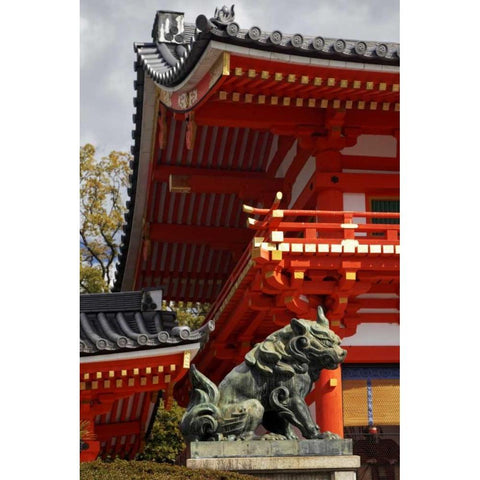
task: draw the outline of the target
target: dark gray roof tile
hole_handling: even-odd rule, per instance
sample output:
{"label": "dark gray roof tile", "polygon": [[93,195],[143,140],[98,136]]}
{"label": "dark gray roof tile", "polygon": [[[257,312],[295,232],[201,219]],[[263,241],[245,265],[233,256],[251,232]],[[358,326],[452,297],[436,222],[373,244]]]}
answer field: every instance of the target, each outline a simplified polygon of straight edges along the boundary
{"label": "dark gray roof tile", "polygon": [[80,330],[80,351],[81,355],[105,354],[111,352],[128,351],[191,343],[199,341],[203,343],[207,340],[209,331],[214,330],[214,323],[210,322],[199,329],[192,331],[186,326],[179,326],[174,312],[158,310],[145,310],[145,292],[122,292],[116,293],[81,295]]}

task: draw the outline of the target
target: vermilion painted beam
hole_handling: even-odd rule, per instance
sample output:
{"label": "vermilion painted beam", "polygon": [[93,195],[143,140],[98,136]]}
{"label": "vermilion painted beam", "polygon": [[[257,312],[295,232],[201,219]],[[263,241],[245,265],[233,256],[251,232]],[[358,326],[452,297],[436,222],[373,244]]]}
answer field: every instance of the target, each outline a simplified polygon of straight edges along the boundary
{"label": "vermilion painted beam", "polygon": [[342,168],[349,169],[379,170],[388,171],[399,171],[400,167],[400,162],[398,158],[367,156],[341,155],[340,158]]}
{"label": "vermilion painted beam", "polygon": [[315,176],[314,184],[316,188],[333,188],[354,193],[364,193],[368,191],[397,190],[400,188],[400,179],[399,174],[394,173],[390,174],[356,173],[342,173],[328,174],[320,173]]}
{"label": "vermilion painted beam", "polygon": [[219,227],[211,227],[187,225],[169,224],[150,224],[150,236],[151,240],[172,243],[177,243],[179,242],[197,244],[207,244],[218,249],[227,249],[236,248],[240,245],[246,245],[253,237],[254,232],[245,228]]}
{"label": "vermilion painted beam", "polygon": [[[294,135],[297,125],[308,125],[320,129],[325,128],[326,114],[327,110],[292,106],[291,107],[234,103],[230,104],[222,102],[204,104],[196,113],[196,121],[198,125],[225,126],[260,129],[270,129],[274,127],[287,127],[291,129],[290,134],[285,130],[285,134]],[[348,110],[345,116],[345,128],[353,128],[358,127],[365,133],[392,134],[395,129],[399,129],[399,112],[394,112],[355,110]]]}
{"label": "vermilion painted beam", "polygon": [[225,172],[221,177],[206,175],[170,175],[169,180],[169,188],[171,192],[190,193],[213,193],[226,194],[237,193],[240,198],[256,198],[261,195],[270,193],[273,195],[278,191],[282,191],[284,184],[282,179],[269,178],[263,175],[250,176],[248,172],[243,173],[243,175],[230,175]]}
{"label": "vermilion painted beam", "polygon": [[399,363],[400,359],[400,346],[341,346],[348,352],[344,363]]}

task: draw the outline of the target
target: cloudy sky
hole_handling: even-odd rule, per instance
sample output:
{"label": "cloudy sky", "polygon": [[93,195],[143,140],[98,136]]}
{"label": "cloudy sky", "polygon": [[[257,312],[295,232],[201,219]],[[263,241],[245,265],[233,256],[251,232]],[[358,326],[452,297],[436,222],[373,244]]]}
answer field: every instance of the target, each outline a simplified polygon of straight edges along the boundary
{"label": "cloudy sky", "polygon": [[[127,151],[132,143],[131,136],[134,92],[133,87],[134,74],[133,65],[135,58],[133,42],[151,41],[151,31],[156,10],[185,11],[185,21],[193,23],[200,13],[212,17],[216,7],[221,7],[226,0],[109,0],[80,0],[80,64],[81,68],[80,89],[80,144],[93,143],[102,155],[113,149]],[[295,2],[288,0],[232,0],[235,4],[236,21],[242,29],[256,25],[265,31],[281,30],[285,33],[297,33],[362,40],[399,41],[399,0],[306,0]]]}

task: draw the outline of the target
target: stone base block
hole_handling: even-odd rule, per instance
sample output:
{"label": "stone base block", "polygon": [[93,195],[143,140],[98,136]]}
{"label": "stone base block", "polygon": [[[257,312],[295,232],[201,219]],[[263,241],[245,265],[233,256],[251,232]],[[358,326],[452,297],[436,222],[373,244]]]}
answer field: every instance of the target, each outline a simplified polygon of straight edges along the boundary
{"label": "stone base block", "polygon": [[352,439],[312,439],[308,440],[260,440],[240,441],[190,442],[190,458],[212,458],[235,457],[263,457],[296,456],[306,457],[320,455],[324,456],[349,455],[353,453]]}
{"label": "stone base block", "polygon": [[356,480],[356,471],[360,466],[360,457],[355,455],[320,455],[318,456],[302,456],[234,457],[212,458],[191,458],[187,460],[187,467],[194,469],[206,469],[232,471],[254,475],[259,478],[275,480]]}

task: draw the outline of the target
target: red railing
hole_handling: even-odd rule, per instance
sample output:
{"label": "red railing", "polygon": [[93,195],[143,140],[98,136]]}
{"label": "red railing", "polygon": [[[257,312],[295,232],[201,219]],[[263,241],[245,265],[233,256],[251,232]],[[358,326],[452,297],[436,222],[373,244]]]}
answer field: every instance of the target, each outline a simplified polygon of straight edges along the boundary
{"label": "red railing", "polygon": [[[263,209],[247,207],[246,211],[250,214],[266,216],[261,220],[249,219],[248,226],[258,231],[260,235],[268,235],[276,231],[284,232],[285,240],[292,243],[330,243],[334,240],[354,239],[367,244],[386,244],[399,245],[400,224],[391,223],[368,223],[368,220],[377,219],[400,219],[400,213],[382,212],[340,211],[306,210],[285,210]],[[309,218],[309,221],[285,221],[285,217],[302,218]],[[366,223],[360,223],[360,219]]]}

